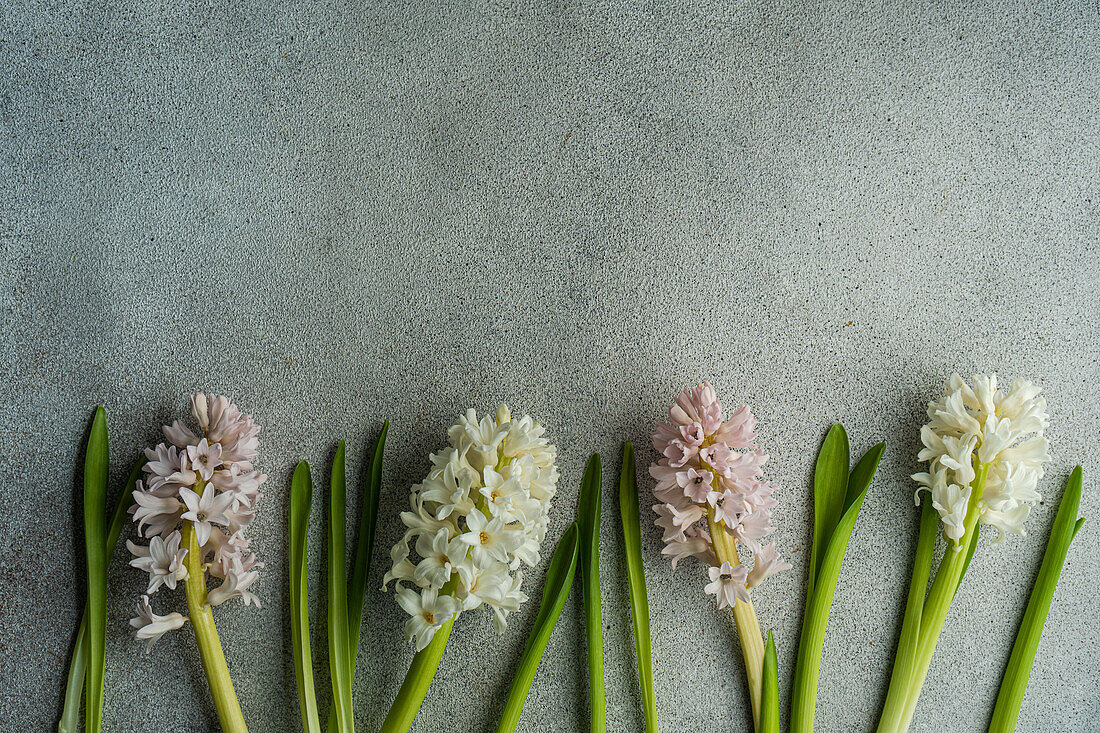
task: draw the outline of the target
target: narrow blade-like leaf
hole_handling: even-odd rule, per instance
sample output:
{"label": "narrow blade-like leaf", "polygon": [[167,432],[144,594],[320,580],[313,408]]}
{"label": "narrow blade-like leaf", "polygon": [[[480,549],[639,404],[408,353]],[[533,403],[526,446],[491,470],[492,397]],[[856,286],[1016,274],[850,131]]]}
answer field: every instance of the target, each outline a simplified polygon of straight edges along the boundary
{"label": "narrow blade-like leaf", "polygon": [[1054,592],[1066,559],[1069,547],[1082,521],[1077,518],[1082,492],[1082,468],[1077,466],[1069,478],[1054,521],[1041,565],[1002,680],[989,728],[990,733],[1008,733],[1015,730],[1023,698]]}
{"label": "narrow blade-like leaf", "polygon": [[820,556],[820,568],[813,592],[806,607],[800,638],[792,702],[791,730],[800,733],[812,733],[823,643],[832,601],[847,545],[874,472],[873,467],[868,477],[865,466],[877,465],[882,446],[874,446],[857,465],[865,468],[857,474],[854,470],[852,486],[855,492],[849,491],[846,480],[843,512],[830,533],[829,541]]}
{"label": "narrow blade-like leaf", "polygon": [[619,487],[619,501],[624,540],[629,595],[646,733],[656,733],[658,729],[652,658],[649,608],[642,554],[639,506],[633,445],[628,441],[624,442]]}
{"label": "narrow blade-like leaf", "polygon": [[780,729],[779,716],[779,700],[777,655],[772,631],[768,630],[763,665],[763,676],[761,706],[761,719],[758,733],[779,733]]}
{"label": "narrow blade-like leaf", "polygon": [[87,655],[88,661],[86,730],[90,733],[98,733],[101,726],[104,696],[107,559],[106,545],[107,535],[105,504],[109,454],[105,409],[101,406],[96,409],[87,443],[83,476],[84,492],[84,525],[87,579]]}
{"label": "narrow blade-like leaf", "polygon": [[380,496],[384,453],[389,424],[386,420],[377,439],[371,461],[367,485],[364,488],[361,500],[358,537],[351,579],[348,590],[348,613],[350,656],[350,669],[353,675],[355,667],[368,577],[370,568]]}
{"label": "narrow blade-like leaf", "polygon": [[553,555],[547,574],[541,602],[535,623],[526,642],[524,652],[513,679],[500,721],[497,728],[498,733],[510,733],[516,729],[526,698],[551,635],[569,594],[573,582],[578,556],[578,528],[575,522],[567,529]]}
{"label": "narrow blade-like leaf", "polygon": [[291,618],[292,644],[300,712],[304,733],[321,733],[315,690],[309,626],[306,554],[306,545],[309,517],[312,500],[312,481],[308,464],[302,460],[295,469],[291,484],[289,522],[289,594]]}
{"label": "narrow blade-like leaf", "polygon": [[[80,708],[87,666],[87,608],[85,608],[74,645],[66,684],[62,715],[58,727],[59,733],[75,733],[79,727]],[[143,455],[133,468],[117,501],[111,523],[108,529],[106,539],[106,557],[108,565],[113,557],[124,524],[128,517],[128,510],[133,502],[133,490],[147,460]]]}
{"label": "narrow blade-like leaf", "polygon": [[332,684],[334,701],[334,713],[340,733],[353,733],[354,724],[350,690],[350,667],[348,635],[346,545],[346,497],[345,442],[340,440],[331,467],[329,503],[328,553],[328,641],[330,676]]}
{"label": "narrow blade-like leaf", "polygon": [[601,604],[599,574],[599,536],[602,499],[601,461],[598,453],[593,453],[588,462],[582,482],[578,522],[580,537],[579,565],[581,571],[589,676],[590,702],[590,728],[593,733],[603,733],[606,729],[606,708],[604,682]]}
{"label": "narrow blade-like leaf", "polygon": [[809,575],[807,586],[807,600],[812,594],[817,581],[823,554],[844,508],[849,477],[850,453],[847,433],[840,423],[836,423],[829,430],[819,451],[815,467],[814,482],[814,527]]}

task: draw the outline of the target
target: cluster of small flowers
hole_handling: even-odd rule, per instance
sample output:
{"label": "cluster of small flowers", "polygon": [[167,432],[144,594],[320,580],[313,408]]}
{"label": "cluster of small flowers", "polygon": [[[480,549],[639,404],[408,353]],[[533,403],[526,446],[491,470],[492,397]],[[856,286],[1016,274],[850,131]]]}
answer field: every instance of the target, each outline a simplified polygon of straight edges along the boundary
{"label": "cluster of small flowers", "polygon": [[[673,567],[683,557],[694,556],[708,563],[711,583],[704,590],[716,597],[719,609],[749,598],[749,591],[769,576],[792,567],[780,559],[774,543],[762,548],[760,540],[773,531],[770,514],[777,503],[772,495],[776,487],[761,480],[763,466],[769,457],[754,446],[756,421],[748,407],[742,405],[725,420],[713,386],[706,382],[684,390],[669,410],[669,423],[660,423],[652,437],[655,449],[664,457],[650,466],[650,474],[657,482],[653,492],[660,503],[653,507],[666,544],[661,553],[672,556]],[[752,571],[736,561],[719,563],[708,526],[728,533],[734,541],[751,549],[754,559]]]}
{"label": "cluster of small flowers", "polygon": [[[555,493],[558,476],[555,449],[543,436],[544,428],[527,416],[514,421],[506,405],[499,405],[495,415],[479,419],[472,408],[448,431],[449,447],[431,457],[433,467],[426,479],[411,489],[411,510],[400,514],[407,531],[391,551],[392,569],[385,574],[383,587],[396,580],[397,602],[410,617],[405,626],[406,637],[415,641],[418,652],[428,644],[439,628],[462,612],[485,604],[492,608],[497,629],[503,632],[508,615],[528,599],[521,589],[521,565],[535,566],[540,560],[539,549],[546,533],[550,502]],[[411,562],[409,543],[414,540],[419,562]]]}
{"label": "cluster of small flowers", "polygon": [[919,460],[929,462],[929,470],[912,476],[921,485],[915,498],[919,505],[921,491],[928,491],[944,525],[944,534],[961,550],[964,525],[978,468],[987,471],[984,489],[977,503],[979,522],[996,527],[999,542],[1007,531],[1024,535],[1023,525],[1032,504],[1041,499],[1036,485],[1044,473],[1043,464],[1050,460],[1049,444],[1043,433],[1048,423],[1045,399],[1039,396],[1041,389],[1028,381],[1018,378],[1008,391],[998,390],[996,375],[975,375],[972,388],[956,373],[946,382],[943,399],[930,402],[928,409],[929,422],[920,430],[924,447],[918,455]]}
{"label": "cluster of small flowers", "polygon": [[138,525],[138,534],[150,540],[147,546],[128,541],[127,545],[134,557],[129,564],[149,573],[149,585],[138,606],[138,616],[130,621],[138,638],[151,645],[165,632],[182,626],[187,618],[174,612],[162,617],[153,613],[148,598],[162,586],[172,589],[189,576],[185,561],[187,549],[181,547],[181,522],[189,522],[202,549],[204,570],[224,582],[208,592],[208,602],[215,606],[238,596],[247,605],[261,602],[250,590],[264,564],[257,561],[247,536],[267,476],[254,469],[253,462],[258,456],[260,427],[225,397],[199,393],[192,396],[192,414],[200,429],[198,435],[178,420],[162,429],[168,441],[146,451],[145,479],[137,483],[134,492],[133,519]]}

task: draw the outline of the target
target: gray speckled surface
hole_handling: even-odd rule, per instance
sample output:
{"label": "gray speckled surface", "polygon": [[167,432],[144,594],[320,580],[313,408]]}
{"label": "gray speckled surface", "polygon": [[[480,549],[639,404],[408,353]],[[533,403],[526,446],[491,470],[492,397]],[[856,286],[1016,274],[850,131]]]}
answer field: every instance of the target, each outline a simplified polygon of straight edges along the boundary
{"label": "gray speckled surface", "polygon": [[[1086,466],[1085,516],[1099,517],[1100,365],[1100,11],[1091,3],[898,3],[857,12],[842,4],[483,4],[429,9],[418,3],[172,4],[168,3],[9,3],[0,20],[0,236],[3,242],[0,504],[2,728],[26,731],[52,728],[80,603],[74,472],[92,406],[107,405],[116,478],[197,387],[232,394],[265,425],[263,466],[272,476],[255,543],[265,562],[262,611],[228,607],[217,614],[239,694],[254,731],[291,731],[298,725],[286,606],[285,488],[297,457],[324,466],[336,436],[348,437],[353,478],[384,417],[393,419],[372,587],[377,587],[406,495],[457,412],[506,402],[543,420],[561,449],[562,486],[550,539],[571,521],[584,458],[599,449],[616,476],[620,440],[632,438],[648,461],[647,434],[679,387],[709,377],[727,401],[753,404],[780,491],[777,540],[796,568],[754,594],[762,624],[776,629],[784,699],[790,692],[810,529],[809,479],[815,448],[831,420],[844,421],[859,452],[880,439],[889,447],[848,549],[827,637],[818,710],[819,730],[871,730],[885,691],[916,532],[911,482],[924,406],[952,370],[1030,376],[1047,390],[1054,460],[1027,538],[981,547],[941,639],[913,730],[982,730],[1065,475],[1076,462]],[[749,730],[742,667],[731,620],[704,597],[698,563],[671,572],[648,517],[644,536],[662,730]],[[1021,731],[1100,731],[1100,624],[1093,581],[1100,569],[1097,520],[1078,536],[1055,598],[1022,714]],[[199,731],[215,727],[193,640],[179,633],[146,654],[127,636],[126,618],[143,583],[119,553],[111,572],[106,730]],[[416,730],[485,730],[495,718],[536,607],[530,603],[500,639],[483,613],[461,618]],[[641,723],[612,480],[606,483],[602,560],[609,729],[635,731]],[[523,730],[575,731],[587,728],[579,595],[568,603],[528,700]],[[362,730],[377,728],[411,658],[392,596],[370,593],[354,698]],[[320,521],[310,534],[317,664],[324,664]]]}

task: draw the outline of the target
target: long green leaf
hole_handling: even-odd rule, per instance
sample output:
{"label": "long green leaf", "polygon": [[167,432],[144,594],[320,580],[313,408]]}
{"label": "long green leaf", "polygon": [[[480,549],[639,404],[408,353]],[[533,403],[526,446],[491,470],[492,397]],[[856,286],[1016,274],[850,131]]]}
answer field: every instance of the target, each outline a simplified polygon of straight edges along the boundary
{"label": "long green leaf", "polygon": [[763,674],[760,727],[758,733],[780,733],[778,677],[777,655],[772,631],[768,629],[763,666]]}
{"label": "long green leaf", "polygon": [[[367,581],[374,540],[380,492],[384,450],[389,424],[386,419],[377,441],[370,465],[368,480],[361,499],[359,530],[351,578],[349,582],[347,600],[349,661],[348,684],[350,689],[353,683],[357,659]],[[331,702],[327,728],[330,733],[337,733],[339,726],[336,715],[337,706],[334,697]]]}
{"label": "long green leaf", "polygon": [[1082,492],[1083,479],[1081,466],[1077,466],[1072,473],[1065,488],[1047,544],[1043,559],[1002,680],[989,728],[990,733],[1009,733],[1015,730],[1022,702],[1055,589],[1065,562],[1069,547],[1084,520],[1077,518]]}
{"label": "long green leaf", "polygon": [[345,444],[342,439],[338,445],[331,470],[329,505],[328,552],[328,642],[330,670],[338,729],[343,733],[352,733],[355,729],[351,702],[348,616],[347,607],[346,528],[346,495]]}
{"label": "long green leaf", "polygon": [[516,729],[526,698],[551,635],[569,594],[574,578],[578,555],[578,526],[573,522],[560,540],[552,558],[547,574],[540,607],[536,619],[525,646],[524,652],[512,681],[501,719],[497,728],[498,733],[510,733]]}
{"label": "long green leaf", "polygon": [[390,422],[386,419],[376,442],[370,465],[368,482],[361,499],[359,529],[354,562],[348,592],[348,613],[350,656],[350,670],[354,675],[362,620],[363,609],[374,541],[381,486],[384,450]]}
{"label": "long green leaf", "polygon": [[[74,645],[66,684],[62,715],[58,727],[59,733],[75,733],[79,728],[80,708],[87,666],[87,608],[85,608]],[[133,502],[133,491],[147,460],[143,455],[132,469],[123,490],[118,499],[106,538],[106,554],[108,565],[113,557],[129,508]]]}
{"label": "long green leaf", "polygon": [[922,614],[927,590],[939,520],[938,513],[934,508],[929,494],[923,493],[921,499],[921,509],[918,541],[904,617],[887,696],[880,722],[879,730],[884,733],[890,729],[890,723],[905,704],[918,646]]}
{"label": "long green leaf", "polygon": [[814,477],[814,529],[811,550],[810,572],[807,587],[807,602],[814,592],[824,552],[834,531],[844,506],[849,477],[850,454],[848,434],[840,423],[836,423],[829,430],[818,453]]}
{"label": "long green leaf", "polygon": [[649,606],[642,557],[640,519],[633,445],[627,440],[624,444],[619,486],[619,504],[623,531],[630,603],[646,733],[657,733],[658,727],[652,660]]}
{"label": "long green leaf", "polygon": [[594,733],[603,733],[606,729],[606,711],[602,635],[602,619],[599,574],[599,539],[602,496],[601,461],[598,453],[593,453],[589,460],[582,480],[578,521],[580,536],[579,564],[581,575],[584,608],[590,696],[590,730]]}
{"label": "long green leaf", "polygon": [[292,641],[298,697],[303,729],[307,733],[320,733],[321,729],[315,691],[309,624],[306,552],[307,533],[312,497],[312,480],[308,464],[300,460],[294,472],[291,485],[289,520],[289,560],[290,566],[289,581]]}
{"label": "long green leaf", "polygon": [[87,685],[87,708],[86,731],[97,733],[101,727],[103,709],[105,665],[106,592],[108,558],[106,551],[107,532],[105,510],[106,487],[109,470],[109,451],[105,409],[101,406],[96,409],[86,448],[83,480],[84,486],[84,518],[87,583],[87,652],[88,662]]}
{"label": "long green leaf", "polygon": [[822,651],[829,614],[847,544],[884,447],[880,443],[868,451],[853,470],[844,488],[842,513],[830,534],[827,546],[821,554],[819,573],[806,609],[801,632],[796,667],[794,690],[792,694],[791,730],[798,733],[812,733]]}

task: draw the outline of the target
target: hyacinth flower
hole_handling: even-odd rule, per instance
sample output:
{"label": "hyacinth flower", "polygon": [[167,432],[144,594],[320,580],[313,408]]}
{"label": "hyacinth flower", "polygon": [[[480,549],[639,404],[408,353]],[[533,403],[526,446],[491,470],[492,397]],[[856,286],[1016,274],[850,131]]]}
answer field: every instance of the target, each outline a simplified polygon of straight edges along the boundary
{"label": "hyacinth flower", "polygon": [[[653,508],[666,545],[662,553],[672,557],[673,569],[684,557],[697,557],[708,566],[709,583],[703,588],[706,594],[714,595],[719,609],[732,608],[743,653],[755,727],[760,728],[765,643],[749,593],[767,578],[792,566],[780,558],[774,542],[765,546],[761,541],[774,530],[771,522],[775,487],[761,479],[768,456],[754,446],[756,421],[748,407],[743,405],[726,418],[713,388],[708,382],[683,391],[669,410],[669,423],[660,424],[653,435],[653,445],[663,457],[649,468],[656,483],[653,492],[659,502]],[[741,563],[739,551],[742,547],[753,555],[752,569]]]}
{"label": "hyacinth flower", "polygon": [[[947,613],[976,549],[980,524],[995,528],[998,543],[1009,533],[1021,535],[1031,506],[1041,498],[1036,487],[1050,458],[1048,440],[1042,435],[1048,423],[1045,400],[1033,383],[1018,378],[1008,390],[998,389],[996,375],[976,375],[971,385],[955,374],[947,381],[943,397],[928,404],[929,422],[921,429],[923,448],[917,458],[928,463],[928,471],[913,475],[919,486],[915,498],[921,509],[920,531],[913,574],[891,680],[878,730],[895,732],[908,730]],[[928,583],[938,522],[948,546],[930,587]]]}
{"label": "hyacinth flower", "polygon": [[[130,620],[137,640],[145,642],[147,652],[162,635],[191,623],[222,730],[235,733],[247,730],[214,623],[212,608],[235,598],[259,608],[260,600],[251,590],[263,566],[251,549],[248,534],[267,477],[253,467],[259,452],[259,426],[226,397],[197,393],[190,399],[197,432],[177,420],[162,429],[168,441],[146,451],[145,477],[134,487],[132,512],[139,536],[148,540],[148,544],[126,542],[133,558],[129,564],[148,573],[149,583],[137,606],[137,616]],[[182,584],[189,616],[173,611],[160,615],[153,610],[151,598],[161,590],[175,591]],[[209,578],[219,581],[216,587],[208,588]]]}
{"label": "hyacinth flower", "polygon": [[409,730],[437,669],[456,618],[462,613],[485,605],[492,611],[497,632],[504,632],[508,617],[528,599],[522,589],[523,567],[537,565],[548,522],[548,513],[557,485],[556,450],[544,436],[544,428],[529,417],[514,419],[505,404],[498,406],[496,413],[479,419],[474,409],[468,410],[448,432],[448,447],[430,457],[433,466],[425,480],[411,489],[410,510],[400,514],[407,531],[391,551],[392,566],[383,579],[383,588],[394,582],[397,603],[409,615],[404,632],[417,651],[406,678],[382,726],[382,733]]}

